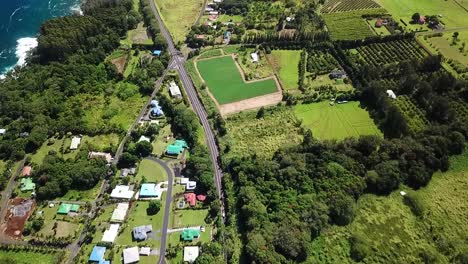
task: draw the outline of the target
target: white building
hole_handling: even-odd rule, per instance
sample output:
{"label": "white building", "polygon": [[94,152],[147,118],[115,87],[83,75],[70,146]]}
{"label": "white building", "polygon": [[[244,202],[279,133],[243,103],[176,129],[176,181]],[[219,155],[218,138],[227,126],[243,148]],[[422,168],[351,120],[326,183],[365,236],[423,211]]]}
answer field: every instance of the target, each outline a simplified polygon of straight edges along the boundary
{"label": "white building", "polygon": [[140,142],[145,141],[150,143],[150,138],[143,135],[139,138],[138,142]]}
{"label": "white building", "polygon": [[258,54],[255,52],[250,54],[252,60],[250,60],[254,63],[258,62],[259,60]]}
{"label": "white building", "polygon": [[199,248],[196,246],[187,246],[189,247],[184,247],[184,254],[183,261],[186,262],[192,263],[196,260],[199,255]]}
{"label": "white building", "polygon": [[88,157],[88,159],[92,159],[101,158],[105,159],[108,162],[106,163],[110,163],[112,160],[112,155],[110,153],[98,152],[89,152]]}
{"label": "white building", "polygon": [[151,248],[149,247],[141,247],[139,253],[139,255],[149,256],[151,252]]}
{"label": "white building", "polygon": [[189,181],[185,186],[185,190],[195,190],[196,188],[196,183],[197,185],[196,181]]}
{"label": "white building", "polygon": [[127,203],[119,203],[116,208],[113,212],[111,219],[111,222],[123,222],[127,213],[128,207],[129,209],[129,204]]}
{"label": "white building", "polygon": [[6,133],[6,129],[2,129],[4,128],[0,129],[0,135],[4,135]]}
{"label": "white building", "polygon": [[177,98],[181,98],[182,96],[179,86],[173,81],[171,81],[169,87],[169,91],[171,96]]}
{"label": "white building", "polygon": [[394,94],[393,90],[386,90],[386,92],[388,96],[389,97],[393,99],[396,99],[397,97],[395,93]]}
{"label": "white building", "polygon": [[132,198],[134,194],[134,191],[129,190],[129,186],[121,185],[117,185],[112,191],[110,197],[116,199],[126,199],[128,200]]}
{"label": "white building", "polygon": [[189,182],[189,178],[181,177],[179,182],[181,185],[185,185]]}
{"label": "white building", "polygon": [[104,242],[113,243],[118,234],[118,232],[120,225],[118,224],[111,224],[108,230],[105,230],[102,238],[102,242]]}
{"label": "white building", "polygon": [[81,141],[81,138],[79,137],[74,137],[76,136],[72,137],[70,148],[72,150],[76,150],[78,147]]}
{"label": "white building", "polygon": [[123,263],[125,264],[129,264],[138,262],[140,260],[139,257],[139,253],[138,248],[136,245],[135,247],[127,248],[123,250]]}

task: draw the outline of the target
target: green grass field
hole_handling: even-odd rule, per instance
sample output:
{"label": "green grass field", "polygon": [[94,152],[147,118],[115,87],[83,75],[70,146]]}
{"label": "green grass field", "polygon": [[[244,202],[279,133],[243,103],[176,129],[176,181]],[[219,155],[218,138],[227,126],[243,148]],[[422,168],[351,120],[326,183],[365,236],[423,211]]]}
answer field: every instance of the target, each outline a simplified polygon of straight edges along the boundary
{"label": "green grass field", "polygon": [[231,56],[228,56],[218,58],[198,61],[197,66],[202,77],[205,81],[209,89],[220,105],[221,104],[231,103],[242,100],[275,92],[277,90],[275,81],[272,79],[249,83],[245,83]]}
{"label": "green grass field", "polygon": [[[63,257],[63,253],[59,251],[54,252],[52,249],[50,253],[26,250],[19,249],[9,250],[5,250],[1,249],[0,252],[0,261],[5,260],[1,263],[27,264],[36,263],[53,264],[57,264],[61,262]],[[7,262],[11,260],[13,262]]]}
{"label": "green grass field", "polygon": [[153,161],[145,159],[143,159],[140,163],[139,165],[138,172],[136,176],[136,180],[140,182],[144,175],[144,178],[145,176],[147,182],[158,183],[163,181],[167,181],[168,177],[168,176],[163,167],[157,163]]}
{"label": "green grass field", "polygon": [[364,195],[358,200],[356,218],[350,225],[343,227],[334,226],[325,231],[321,236],[312,243],[309,251],[311,256],[307,263],[357,263],[350,259],[348,237],[352,234],[362,234],[371,249],[371,254],[364,259],[363,263],[424,263],[420,256],[422,252],[429,253],[439,260],[431,263],[455,263],[452,258],[460,252],[468,252],[468,246],[466,240],[468,233],[468,212],[467,208],[468,184],[468,154],[466,150],[463,155],[451,158],[451,168],[447,173],[435,173],[429,185],[417,191],[412,191],[402,185],[401,190],[414,193],[421,201],[425,212],[422,217],[416,217],[404,203],[398,190],[387,196]]}
{"label": "green grass field", "polygon": [[375,36],[374,32],[369,26],[369,25],[362,16],[365,15],[377,15],[381,14],[386,13],[384,9],[370,9],[368,10],[361,10],[348,12],[325,14],[322,15],[325,21],[328,30],[329,30],[331,38],[334,40],[351,40],[362,39],[368,37]]}
{"label": "green grass field", "polygon": [[207,209],[199,210],[194,210],[188,209],[186,210],[175,210],[171,217],[173,218],[173,228],[192,226],[197,226],[206,225],[205,221],[204,220],[208,214],[208,210]]}
{"label": "green grass field", "polygon": [[315,137],[322,140],[333,139],[339,140],[348,137],[363,135],[382,135],[382,134],[373,122],[367,111],[359,107],[359,102],[350,102],[343,104],[335,104],[334,106],[330,106],[329,102],[319,102],[319,103],[296,105],[294,111],[298,119],[303,121],[302,125],[307,128],[311,129],[314,136]]}
{"label": "green grass field", "polygon": [[458,41],[455,43],[453,43],[452,33],[447,33],[440,37],[435,37],[427,38],[427,42],[429,42],[433,48],[434,48],[444,56],[445,58],[454,60],[459,62],[467,66],[468,66],[468,48],[466,47],[461,50],[462,46],[462,43],[465,43],[465,46],[468,42],[468,31],[459,31]]}
{"label": "green grass field", "polygon": [[173,37],[175,43],[182,42],[185,40],[186,35],[190,30],[190,28],[197,18],[199,14],[202,7],[203,1],[201,0],[154,0],[157,6],[164,21],[166,26]]}
{"label": "green grass field", "polygon": [[[455,0],[420,0],[416,1],[400,0],[375,0],[381,5],[394,17],[395,21],[399,21],[401,19],[408,24],[408,29],[416,29],[422,27],[419,25],[410,25],[409,22],[414,13],[418,12],[422,15],[442,15],[441,21],[445,24],[446,28],[463,27],[468,25],[468,12],[456,4]],[[423,28],[427,28],[424,25]],[[403,26],[405,25],[399,23]]]}
{"label": "green grass field", "polygon": [[272,54],[274,67],[278,69],[280,79],[283,85],[283,88],[287,90],[292,89],[298,89],[299,73],[298,66],[300,61],[300,57],[301,51],[289,50],[273,50],[271,54]]}
{"label": "green grass field", "polygon": [[223,54],[221,50],[222,49],[212,49],[205,51],[200,54],[198,58],[201,59],[213,57],[224,55]]}

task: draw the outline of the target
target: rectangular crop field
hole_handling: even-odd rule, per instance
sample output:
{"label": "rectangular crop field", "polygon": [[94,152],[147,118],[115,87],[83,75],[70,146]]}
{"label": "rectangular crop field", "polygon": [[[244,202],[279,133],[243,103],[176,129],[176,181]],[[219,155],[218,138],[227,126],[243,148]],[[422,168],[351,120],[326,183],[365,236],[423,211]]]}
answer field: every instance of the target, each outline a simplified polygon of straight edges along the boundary
{"label": "rectangular crop field", "polygon": [[418,12],[422,15],[441,15],[441,22],[448,28],[468,26],[468,12],[457,4],[455,0],[379,0],[376,1],[381,4],[394,17],[395,21],[399,21],[401,19],[406,22],[411,29],[415,29],[421,27],[420,25],[410,25],[409,23],[413,14]]}
{"label": "rectangular crop field", "polygon": [[328,0],[323,6],[321,10],[322,13],[328,13],[343,12],[357,10],[367,9],[380,8],[380,5],[375,2],[371,0]]}
{"label": "rectangular crop field", "polygon": [[324,19],[328,30],[332,39],[335,40],[351,40],[362,39],[374,36],[374,31],[370,28],[368,24],[363,17],[365,15],[375,15],[384,14],[387,12],[383,9],[377,8],[379,9],[360,10],[348,12],[339,13],[323,14]]}
{"label": "rectangular crop field", "polygon": [[401,111],[407,123],[410,130],[416,132],[423,130],[430,124],[426,117],[424,112],[419,108],[417,106],[410,97],[405,95],[400,95],[402,96],[398,96],[394,103]]}
{"label": "rectangular crop field", "polygon": [[271,53],[273,58],[272,62],[275,68],[278,70],[280,79],[283,85],[284,89],[288,90],[291,89],[297,89],[298,87],[299,75],[299,71],[298,66],[300,61],[301,55],[301,51],[289,50],[275,50]]}
{"label": "rectangular crop field", "polygon": [[203,60],[197,62],[197,67],[202,77],[205,81],[210,91],[217,100],[219,104],[223,104],[230,103],[267,94],[277,92],[276,82],[272,79],[270,79],[246,83],[243,79],[236,64],[231,56],[226,56],[213,59]]}
{"label": "rectangular crop field", "polygon": [[294,111],[298,119],[303,121],[302,125],[307,128],[311,129],[314,136],[315,137],[322,140],[331,139],[335,139],[339,140],[348,137],[363,135],[383,135],[370,117],[367,111],[359,107],[359,102],[350,102],[343,104],[336,104],[332,106],[327,102],[319,102],[319,103],[296,105]]}
{"label": "rectangular crop field", "polygon": [[462,46],[464,42],[465,44],[468,43],[468,31],[459,32],[458,41],[453,42],[452,32],[443,35],[439,37],[433,37],[427,38],[427,42],[431,43],[433,48],[436,48],[438,52],[440,52],[445,58],[450,59],[457,61],[466,66],[468,66],[468,48]]}

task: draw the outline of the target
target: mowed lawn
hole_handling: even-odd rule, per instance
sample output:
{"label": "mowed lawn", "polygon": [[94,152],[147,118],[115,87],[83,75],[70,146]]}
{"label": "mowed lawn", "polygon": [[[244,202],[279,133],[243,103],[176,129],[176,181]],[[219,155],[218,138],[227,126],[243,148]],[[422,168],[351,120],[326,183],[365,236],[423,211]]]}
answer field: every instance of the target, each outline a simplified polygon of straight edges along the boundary
{"label": "mowed lawn", "polygon": [[277,68],[279,72],[279,76],[283,85],[285,90],[294,89],[298,88],[299,75],[299,71],[298,66],[300,61],[300,57],[301,51],[289,50],[276,50],[272,51],[273,61],[275,68]]}
{"label": "mowed lawn", "polygon": [[154,0],[158,8],[166,26],[173,37],[175,43],[182,42],[185,40],[186,35],[190,30],[190,28],[197,18],[199,14],[203,4],[203,0]]}
{"label": "mowed lawn", "polygon": [[468,31],[462,31],[464,32],[459,32],[460,36],[458,37],[459,41],[458,40],[457,45],[453,45],[453,40],[451,32],[444,35],[440,37],[432,37],[427,39],[428,42],[432,43],[445,58],[454,60],[459,62],[467,66],[468,66],[468,56],[466,55],[468,52],[465,51],[463,55],[460,51],[461,43],[466,42],[466,39],[468,39]]}
{"label": "mowed lawn", "polygon": [[210,91],[217,100],[219,104],[226,104],[250,98],[276,92],[277,89],[275,81],[271,79],[249,83],[245,83],[231,55],[212,59],[197,61],[197,67],[202,77],[205,81]]}
{"label": "mowed lawn", "polygon": [[168,177],[167,173],[161,165],[151,160],[145,159],[143,159],[140,163],[137,175],[136,176],[136,180],[141,181],[144,176],[146,178],[146,182],[153,183],[157,183],[165,181],[167,181]]}
{"label": "mowed lawn", "polygon": [[[444,23],[447,28],[468,26],[468,12],[460,7],[454,0],[410,0],[377,0],[377,2],[383,6],[394,17],[395,21],[399,21],[401,19],[408,23],[411,19],[412,15],[417,12],[423,15],[442,15],[441,21]],[[412,26],[408,24],[410,27],[415,29],[420,27],[420,25]]]}
{"label": "mowed lawn", "polygon": [[327,102],[321,102],[319,103],[296,105],[294,111],[298,119],[303,121],[302,125],[307,128],[311,129],[314,136],[315,137],[322,140],[329,140],[333,139],[340,140],[349,137],[363,135],[383,135],[376,126],[366,110],[359,107],[359,102],[350,102],[343,104],[336,104],[332,106]]}

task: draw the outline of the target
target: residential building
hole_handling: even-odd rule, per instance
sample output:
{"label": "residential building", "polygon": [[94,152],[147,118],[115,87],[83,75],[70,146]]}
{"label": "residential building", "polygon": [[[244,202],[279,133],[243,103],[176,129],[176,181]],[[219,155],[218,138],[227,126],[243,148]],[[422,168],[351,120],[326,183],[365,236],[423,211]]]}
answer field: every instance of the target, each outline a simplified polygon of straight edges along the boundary
{"label": "residential building", "polygon": [[126,199],[128,200],[132,198],[134,194],[134,191],[130,190],[130,188],[129,186],[121,185],[117,185],[112,191],[110,197],[116,199]]}
{"label": "residential building", "polygon": [[199,247],[197,246],[187,246],[189,247],[184,247],[184,251],[183,260],[185,262],[192,263],[196,260],[199,255]]}
{"label": "residential building", "polygon": [[110,153],[100,152],[96,152],[91,151],[88,155],[88,159],[102,159],[106,160],[107,163],[111,163],[112,159],[113,159],[111,154]]}
{"label": "residential building", "polygon": [[388,96],[389,97],[393,99],[396,99],[397,97],[395,93],[394,94],[393,90],[386,90],[386,92]]}
{"label": "residential building", "polygon": [[20,185],[20,190],[23,192],[34,191],[35,189],[35,182],[34,184],[31,177],[27,177],[25,178],[21,178]]}
{"label": "residential building", "polygon": [[179,86],[173,81],[171,83],[170,81],[169,89],[170,95],[175,98],[181,98],[182,96]]}
{"label": "residential building", "polygon": [[92,251],[89,257],[88,261],[89,263],[106,264],[110,264],[110,261],[106,260],[104,260],[104,256],[106,251],[106,247],[98,246],[94,246]]}
{"label": "residential building", "polygon": [[143,135],[139,138],[138,142],[147,141],[145,142],[149,142],[152,140],[150,138]]}
{"label": "residential building", "polygon": [[0,135],[4,135],[6,133],[6,129],[1,128],[0,131]]}
{"label": "residential building", "polygon": [[139,198],[157,198],[157,199],[161,198],[162,192],[161,188],[155,184],[153,183],[143,183],[141,186],[139,193]]}
{"label": "residential building", "polygon": [[70,150],[74,150],[78,149],[78,147],[81,141],[81,138],[79,137],[74,137],[76,136],[72,137],[71,143],[70,146]]}
{"label": "residential building", "polygon": [[196,197],[195,193],[185,193],[184,196],[185,199],[191,207],[197,206],[196,205]]}
{"label": "residential building", "polygon": [[136,245],[135,247],[127,248],[123,250],[123,263],[126,264],[130,264],[139,262],[140,258],[139,257],[139,253],[138,248]]}
{"label": "residential building", "polygon": [[194,239],[198,239],[200,236],[200,231],[196,229],[186,229],[182,231],[181,235],[181,239],[184,241],[193,241]]}
{"label": "residential building", "polygon": [[101,240],[102,242],[113,243],[118,234],[118,232],[120,225],[118,224],[111,224],[109,228],[110,229],[105,230],[103,234],[102,240]]}
{"label": "residential building", "polygon": [[251,58],[251,60],[254,64],[255,63],[259,61],[259,57],[257,52],[252,53],[250,54]]}
{"label": "residential building", "polygon": [[123,222],[127,213],[129,206],[129,204],[127,203],[119,203],[116,208],[113,212],[111,218],[111,222]]}
{"label": "residential building", "polygon": [[31,166],[24,166],[24,167],[22,171],[22,175],[23,177],[26,176],[30,176],[31,174],[31,170],[32,170]]}
{"label": "residential building", "polygon": [[148,233],[152,232],[152,225],[142,225],[144,226],[139,226],[132,229],[133,238],[138,241],[143,241],[147,239],[148,237]]}
{"label": "residential building", "polygon": [[149,256],[151,252],[151,248],[149,247],[141,247],[139,253],[139,255],[148,256]]}

